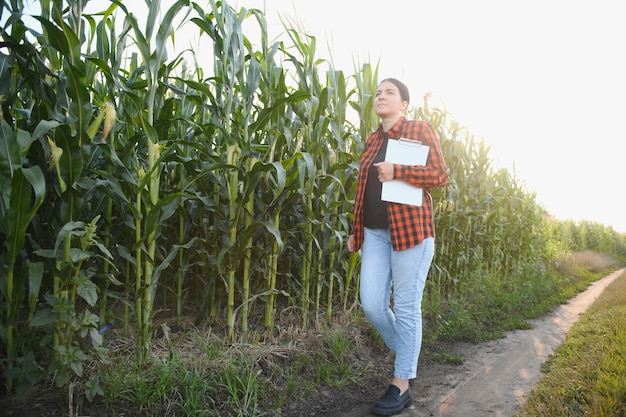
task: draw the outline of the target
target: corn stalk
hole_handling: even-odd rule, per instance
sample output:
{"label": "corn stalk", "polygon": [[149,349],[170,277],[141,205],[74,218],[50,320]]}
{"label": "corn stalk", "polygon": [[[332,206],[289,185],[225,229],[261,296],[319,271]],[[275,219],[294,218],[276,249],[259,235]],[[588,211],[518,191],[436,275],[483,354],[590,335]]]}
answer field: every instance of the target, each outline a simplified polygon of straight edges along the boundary
{"label": "corn stalk", "polygon": [[[174,31],[174,20],[183,8],[190,5],[189,0],[179,0],[167,10],[161,21],[157,20],[160,10],[160,0],[146,2],[149,9],[145,27],[140,27],[139,22],[122,4],[118,4],[125,13],[125,33],[132,34],[143,63],[143,73],[146,83],[143,100],[134,102],[136,107],[132,108],[136,115],[132,120],[136,121],[144,136],[146,153],[145,168],[139,168],[146,175],[137,175],[138,181],[136,192],[135,208],[142,216],[136,219],[135,230],[137,240],[136,245],[136,306],[138,337],[138,359],[141,363],[146,359],[151,347],[153,311],[154,301],[158,283],[155,272],[157,243],[160,236],[160,223],[163,219],[160,211],[164,204],[160,199],[160,187],[162,170],[161,153],[161,140],[155,125],[156,120],[155,111],[163,103],[163,97],[156,95],[162,92],[160,84],[161,74],[167,59],[167,39]],[[140,247],[146,252],[142,267],[142,254]]]}
{"label": "corn stalk", "polygon": [[[12,130],[5,120],[0,120],[0,137],[4,146],[0,150],[0,176],[1,180],[0,193],[0,232],[4,237],[0,255],[2,266],[0,270],[0,290],[6,301],[6,314],[2,319],[0,327],[6,335],[6,369],[13,369],[16,357],[15,328],[19,307],[24,297],[24,278],[28,279],[31,300],[30,305],[31,315],[33,313],[43,274],[42,264],[25,263],[22,267],[23,271],[16,276],[16,262],[25,244],[26,230],[43,202],[46,186],[43,174],[39,167],[22,167],[30,144],[30,138],[27,132],[19,129]],[[10,392],[13,388],[13,379],[7,375],[7,387]],[[13,371],[4,374],[10,375]]]}

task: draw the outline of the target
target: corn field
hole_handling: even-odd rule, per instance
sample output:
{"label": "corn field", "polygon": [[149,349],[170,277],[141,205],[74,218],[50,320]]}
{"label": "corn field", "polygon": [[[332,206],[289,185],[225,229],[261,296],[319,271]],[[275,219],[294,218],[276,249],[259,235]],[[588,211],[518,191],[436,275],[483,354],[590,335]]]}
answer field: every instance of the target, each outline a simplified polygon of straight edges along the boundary
{"label": "corn field", "polygon": [[[222,326],[230,341],[274,332],[277,313],[287,311],[305,328],[358,306],[358,255],[348,253],[346,246],[360,154],[365,138],[378,126],[372,104],[378,78],[377,67],[365,63],[348,75],[316,57],[316,38],[285,26],[285,40],[270,41],[262,11],[232,9],[226,2],[210,0],[204,5],[184,0],[161,12],[159,0],[133,3],[148,10],[146,22],[139,22],[127,2],[112,1],[106,10],[85,14],[86,0],[40,0],[40,13],[27,21],[22,0],[6,0],[0,13],[0,258],[2,369],[9,391],[26,386],[39,378],[39,362],[51,355],[49,371],[59,387],[82,374],[84,361],[106,355],[103,339],[107,326],[118,326],[136,337],[139,363],[149,355],[157,318],[193,315],[196,321]],[[564,251],[591,248],[624,256],[625,238],[601,224],[552,221],[521,182],[507,171],[492,168],[488,147],[441,109],[429,108],[427,102],[412,111],[412,117],[430,121],[438,133],[450,173],[450,185],[434,192],[438,245],[426,293],[431,300],[453,297],[460,285],[471,285],[469,271],[504,275],[526,263],[548,261]],[[167,45],[181,25],[192,26],[205,46],[202,51],[185,50],[170,58]],[[254,21],[260,35],[252,41],[243,31],[243,21]],[[201,66],[210,51],[212,68]]]}

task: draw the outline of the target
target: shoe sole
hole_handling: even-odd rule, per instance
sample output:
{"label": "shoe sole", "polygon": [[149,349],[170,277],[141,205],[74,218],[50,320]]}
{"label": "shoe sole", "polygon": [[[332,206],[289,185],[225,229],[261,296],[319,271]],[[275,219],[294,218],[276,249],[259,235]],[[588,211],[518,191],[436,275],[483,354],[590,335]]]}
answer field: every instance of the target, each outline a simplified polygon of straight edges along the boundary
{"label": "shoe sole", "polygon": [[393,410],[387,409],[386,410],[378,409],[374,407],[373,409],[373,413],[377,415],[384,416],[391,416],[399,414],[406,408],[407,408],[412,405],[412,397],[402,408],[394,409]]}

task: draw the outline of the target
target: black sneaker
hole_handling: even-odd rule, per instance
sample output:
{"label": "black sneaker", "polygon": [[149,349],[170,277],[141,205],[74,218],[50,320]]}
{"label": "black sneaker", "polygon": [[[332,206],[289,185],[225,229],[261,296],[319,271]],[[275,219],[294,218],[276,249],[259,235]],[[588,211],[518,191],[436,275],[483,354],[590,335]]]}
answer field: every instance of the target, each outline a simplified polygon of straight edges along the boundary
{"label": "black sneaker", "polygon": [[403,409],[411,405],[412,403],[411,391],[409,387],[404,394],[400,395],[400,389],[394,385],[390,385],[386,392],[376,403],[373,408],[373,413],[377,415],[390,416],[401,413]]}

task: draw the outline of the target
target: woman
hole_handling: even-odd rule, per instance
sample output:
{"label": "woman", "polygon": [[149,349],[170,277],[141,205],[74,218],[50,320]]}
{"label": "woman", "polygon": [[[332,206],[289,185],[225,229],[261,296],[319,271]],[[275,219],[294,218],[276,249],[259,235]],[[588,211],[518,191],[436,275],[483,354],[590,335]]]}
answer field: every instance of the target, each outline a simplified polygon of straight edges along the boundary
{"label": "woman", "polygon": [[[362,249],[360,292],[361,305],[367,318],[380,334],[388,348],[395,354],[394,375],[386,392],[375,404],[373,410],[375,414],[388,416],[398,414],[412,403],[410,383],[416,377],[417,365],[422,339],[422,323],[421,302],[426,279],[434,253],[434,229],[433,208],[429,190],[434,187],[443,187],[449,180],[439,141],[431,125],[422,121],[408,121],[404,115],[410,101],[408,89],[402,82],[392,78],[382,80],[377,89],[374,104],[375,110],[381,121],[379,128],[367,138],[361,160],[355,202],[352,234],[348,240],[348,249],[353,252]],[[427,162],[424,166],[395,164],[384,161],[388,140],[400,138],[416,140],[429,147]],[[382,201],[381,196],[382,184],[392,180],[401,180],[423,189],[422,205],[418,206]],[[393,310],[389,301],[393,296]]]}

